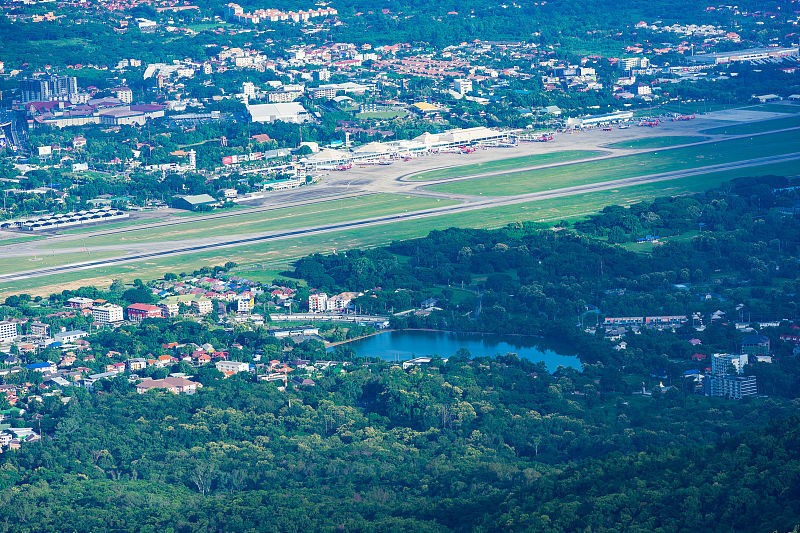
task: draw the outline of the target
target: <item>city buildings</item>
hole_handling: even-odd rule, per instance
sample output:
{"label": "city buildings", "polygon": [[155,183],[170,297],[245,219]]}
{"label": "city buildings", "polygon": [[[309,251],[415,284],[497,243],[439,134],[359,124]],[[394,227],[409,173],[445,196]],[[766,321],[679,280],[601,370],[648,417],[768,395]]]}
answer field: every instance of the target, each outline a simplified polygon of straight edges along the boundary
{"label": "city buildings", "polygon": [[54,341],[64,344],[69,344],[88,336],[88,332],[81,330],[68,330],[66,331],[62,331],[53,335]]}
{"label": "city buildings", "polygon": [[74,297],[67,300],[67,304],[70,308],[75,309],[83,309],[90,308],[94,304],[94,300],[89,298],[81,297]]}
{"label": "city buildings", "polygon": [[46,75],[37,77],[27,78],[20,81],[20,90],[23,103],[32,102],[41,102],[55,100],[67,100],[72,96],[78,94],[77,78],[73,76]]}

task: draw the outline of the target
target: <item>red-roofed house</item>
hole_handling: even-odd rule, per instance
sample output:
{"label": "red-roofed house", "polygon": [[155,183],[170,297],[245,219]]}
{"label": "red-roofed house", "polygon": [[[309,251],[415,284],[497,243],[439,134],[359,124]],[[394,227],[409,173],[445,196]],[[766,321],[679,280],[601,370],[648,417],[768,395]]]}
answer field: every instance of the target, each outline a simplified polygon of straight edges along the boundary
{"label": "red-roofed house", "polygon": [[137,303],[127,307],[127,315],[129,320],[136,322],[140,322],[147,318],[162,318],[162,310],[159,306]]}

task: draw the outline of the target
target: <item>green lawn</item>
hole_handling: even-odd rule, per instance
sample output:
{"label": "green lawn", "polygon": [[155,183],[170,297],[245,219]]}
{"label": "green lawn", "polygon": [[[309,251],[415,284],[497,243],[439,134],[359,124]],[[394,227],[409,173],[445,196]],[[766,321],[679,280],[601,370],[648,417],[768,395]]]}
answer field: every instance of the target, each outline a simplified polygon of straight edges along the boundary
{"label": "green lawn", "polygon": [[800,132],[783,132],[668,150],[644,153],[551,168],[504,174],[485,178],[478,178],[430,186],[430,190],[462,194],[501,196],[507,196],[551,190],[561,188],[706,166],[800,151]]}
{"label": "green lawn", "polygon": [[22,236],[10,236],[6,238],[0,238],[0,246],[16,244],[38,240],[44,238],[44,235],[24,235]]}
{"label": "green lawn", "polygon": [[0,273],[10,273],[28,270],[68,264],[79,263],[121,255],[119,252],[85,252],[61,254],[54,254],[46,250],[41,253],[32,257],[0,257]]}
{"label": "green lawn", "polygon": [[115,229],[151,223],[159,222],[163,220],[163,218],[154,218],[150,219],[130,219],[122,222],[87,226],[59,231],[60,234],[78,234]]}
{"label": "green lawn", "polygon": [[[429,198],[411,197],[389,194],[373,194],[354,198],[327,201],[309,205],[245,214],[218,219],[191,221],[177,225],[155,228],[135,230],[123,233],[93,237],[88,237],[80,242],[90,249],[99,246],[133,243],[173,241],[219,236],[233,236],[243,234],[320,225],[408,211],[414,211],[432,207],[449,205],[455,202]],[[76,240],[54,243],[51,248],[70,248],[76,246]]]}
{"label": "green lawn", "polygon": [[405,110],[399,109],[401,110],[385,111],[365,112],[356,114],[356,119],[392,119],[400,117],[404,117],[408,114]]}
{"label": "green lawn", "polygon": [[637,149],[654,148],[659,148],[691,143],[698,142],[708,139],[706,137],[694,136],[664,136],[662,137],[656,137],[628,140],[630,141],[622,141],[607,145],[610,148]]}
{"label": "green lawn", "polygon": [[718,127],[701,131],[700,133],[709,134],[741,135],[752,133],[760,133],[774,130],[797,127],[800,126],[800,116],[790,116],[788,117],[775,119],[727,126]]}
{"label": "green lawn", "polygon": [[686,114],[699,114],[741,107],[737,104],[732,105],[728,104],[715,104],[703,102],[693,102],[691,103],[670,103],[657,107],[660,112]]}
{"label": "green lawn", "polygon": [[601,155],[605,152],[598,151],[573,150],[516,157],[481,163],[468,164],[423,172],[409,177],[410,181],[428,181],[473,175],[496,171],[511,170],[516,168],[559,163]]}
{"label": "green lawn", "polygon": [[761,111],[783,113],[800,113],[800,105],[786,104],[772,103],[768,103],[756,107],[748,108],[748,110]]}

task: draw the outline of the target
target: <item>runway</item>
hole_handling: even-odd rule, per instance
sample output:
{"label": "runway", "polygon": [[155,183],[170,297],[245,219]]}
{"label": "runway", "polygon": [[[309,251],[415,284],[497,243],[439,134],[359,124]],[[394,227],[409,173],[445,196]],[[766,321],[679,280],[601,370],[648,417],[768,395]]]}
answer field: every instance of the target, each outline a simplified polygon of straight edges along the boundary
{"label": "runway", "polygon": [[[529,202],[539,200],[557,198],[642,184],[676,179],[696,175],[800,159],[800,152],[789,154],[767,157],[677,171],[595,183],[507,197],[475,198],[460,204],[393,215],[381,216],[346,222],[308,227],[284,231],[245,235],[163,243],[145,243],[137,245],[101,246],[94,250],[129,250],[133,248],[157,248],[153,251],[129,253],[119,257],[50,267],[0,275],[0,282],[21,280],[56,274],[97,268],[149,259],[185,254],[262,242],[279,241],[285,239],[374,226],[405,221]],[[74,249],[65,249],[61,253],[74,253]],[[235,216],[234,212],[219,216]],[[132,227],[121,231],[132,231]]]}

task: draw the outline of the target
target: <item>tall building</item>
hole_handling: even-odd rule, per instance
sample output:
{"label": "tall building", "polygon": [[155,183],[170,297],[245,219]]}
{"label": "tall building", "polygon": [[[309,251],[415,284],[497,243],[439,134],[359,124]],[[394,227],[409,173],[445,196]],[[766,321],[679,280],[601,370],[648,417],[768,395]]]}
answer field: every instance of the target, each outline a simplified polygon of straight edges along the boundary
{"label": "tall building", "polygon": [[725,397],[733,399],[740,399],[745,396],[757,395],[757,382],[755,376],[745,376],[741,375],[748,362],[748,354],[713,354],[711,359],[712,367],[711,374],[705,377],[703,383],[704,391],[707,396],[720,397]]}
{"label": "tall building", "polygon": [[466,79],[454,79],[453,85],[454,91],[462,95],[471,92],[473,89],[473,84],[472,80]]}
{"label": "tall building", "polygon": [[191,305],[193,312],[199,315],[205,315],[211,313],[213,309],[213,303],[209,300],[192,300]]}
{"label": "tall building", "polygon": [[254,99],[256,95],[255,87],[254,83],[247,81],[249,82],[243,82],[242,89],[243,95],[248,99]]}
{"label": "tall building", "polygon": [[73,76],[67,76],[49,75],[24,79],[20,81],[20,88],[22,95],[22,100],[24,103],[38,101],[65,100],[78,93],[77,78]]}
{"label": "tall building", "polygon": [[120,87],[113,90],[115,97],[119,99],[123,103],[128,105],[132,104],[133,99],[133,95],[132,90],[128,87]]}
{"label": "tall building", "polygon": [[646,68],[650,65],[649,60],[645,57],[631,57],[629,58],[624,58],[620,59],[618,65],[621,70],[629,70],[637,68]]}
{"label": "tall building", "polygon": [[316,293],[309,295],[308,299],[309,311],[313,313],[319,312],[323,312],[327,309],[327,305],[328,295],[325,293]]}
{"label": "tall building", "polygon": [[103,304],[105,305],[95,306],[91,308],[92,315],[95,323],[102,325],[114,324],[123,320],[123,309],[121,306],[112,304]]}
{"label": "tall building", "polygon": [[6,342],[14,340],[18,335],[18,328],[17,323],[8,321],[2,321],[0,324],[0,342]]}

